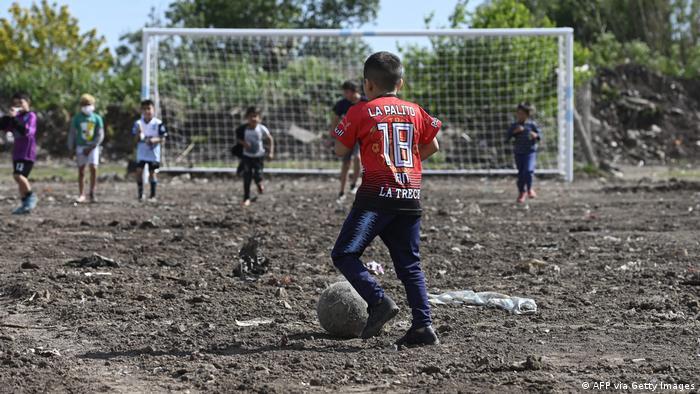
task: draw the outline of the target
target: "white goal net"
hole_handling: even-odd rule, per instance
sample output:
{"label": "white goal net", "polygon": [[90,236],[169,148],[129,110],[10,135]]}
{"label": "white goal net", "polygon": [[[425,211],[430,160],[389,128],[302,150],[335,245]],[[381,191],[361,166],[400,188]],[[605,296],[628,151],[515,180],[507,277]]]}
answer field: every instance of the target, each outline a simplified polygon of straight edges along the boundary
{"label": "white goal net", "polygon": [[405,87],[399,96],[415,102],[443,121],[444,127],[438,137],[442,150],[425,163],[426,172],[490,174],[514,172],[511,142],[506,140],[506,130],[513,121],[517,103],[528,100],[536,109],[535,119],[544,131],[538,157],[538,172],[563,175],[569,181],[573,175],[573,33],[571,29],[487,29],[368,32],[331,30],[190,29],[147,28],[143,30],[144,57],[142,97],[155,100],[158,114],[168,124],[169,136],[164,151],[164,170],[215,171],[234,171],[238,160],[230,152],[236,141],[234,129],[243,123],[246,107],[255,106],[262,110],[263,120],[275,139],[275,159],[266,163],[266,171],[315,173],[336,172],[341,166],[328,144],[329,131],[333,129],[333,106],[342,96],[341,84],[348,79],[361,85],[363,63],[368,55],[378,50],[388,50],[399,55],[405,67]]}

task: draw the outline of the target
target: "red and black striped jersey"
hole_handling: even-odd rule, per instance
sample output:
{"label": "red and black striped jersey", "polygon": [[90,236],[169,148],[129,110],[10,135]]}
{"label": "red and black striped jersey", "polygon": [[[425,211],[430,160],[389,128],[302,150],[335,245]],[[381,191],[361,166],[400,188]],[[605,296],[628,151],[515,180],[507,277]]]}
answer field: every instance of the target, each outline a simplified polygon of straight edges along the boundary
{"label": "red and black striped jersey", "polygon": [[430,143],[436,136],[441,126],[441,121],[431,116],[417,104],[402,100],[394,95],[385,95],[366,102],[360,102],[351,107],[346,115],[335,130],[335,137],[345,146],[352,149],[356,142],[360,143],[361,160],[363,167],[363,179],[355,200],[355,206],[359,208],[405,214],[420,214],[420,195],[422,172],[422,166],[418,146]]}

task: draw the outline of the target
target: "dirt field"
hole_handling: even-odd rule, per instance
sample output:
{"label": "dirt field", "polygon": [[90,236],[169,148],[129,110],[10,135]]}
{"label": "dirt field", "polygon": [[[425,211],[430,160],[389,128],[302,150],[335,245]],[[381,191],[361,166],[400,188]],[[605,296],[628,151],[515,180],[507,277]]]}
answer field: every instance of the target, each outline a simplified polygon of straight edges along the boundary
{"label": "dirt field", "polygon": [[[600,382],[622,384],[635,391],[633,384],[687,384],[685,392],[700,389],[700,184],[691,182],[615,184],[585,181],[567,185],[554,180],[539,182],[541,198],[529,204],[529,209],[515,208],[512,180],[463,178],[425,180],[422,256],[431,292],[466,289],[493,291],[534,298],[540,308],[535,315],[510,315],[498,310],[457,306],[435,306],[434,321],[443,345],[427,349],[395,350],[391,344],[407,329],[409,314],[401,287],[392,270],[387,250],[376,240],[365,256],[385,264],[387,272],[381,280],[403,309],[382,337],[367,341],[334,339],[323,333],[316,320],[315,307],[319,293],[338,277],[328,256],[345,214],[334,202],[336,182],[328,178],[275,178],[269,183],[268,191],[251,209],[240,209],[240,181],[162,181],[158,205],[136,203],[132,183],[103,184],[98,205],[73,206],[73,183],[36,183],[41,203],[33,215],[15,218],[8,213],[17,202],[13,183],[0,184],[0,392],[166,392],[170,391],[333,392],[464,392],[579,391]],[[269,259],[269,271],[257,280],[244,280],[233,275],[241,245],[255,233],[262,242],[260,252]],[[117,265],[92,268],[65,265],[94,253],[114,259]],[[246,328],[239,325],[255,318],[272,322]]]}

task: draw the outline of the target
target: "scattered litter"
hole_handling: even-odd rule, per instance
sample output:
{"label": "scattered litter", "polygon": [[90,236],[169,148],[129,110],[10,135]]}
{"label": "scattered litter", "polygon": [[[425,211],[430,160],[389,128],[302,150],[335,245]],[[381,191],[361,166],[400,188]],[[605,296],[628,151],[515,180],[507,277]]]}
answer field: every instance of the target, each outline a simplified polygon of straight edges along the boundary
{"label": "scattered litter", "polygon": [[68,266],[86,268],[111,267],[118,267],[119,265],[115,260],[102,256],[98,254],[93,254],[92,256],[74,260],[69,261],[64,265]]}
{"label": "scattered litter", "polygon": [[522,272],[535,273],[539,270],[547,266],[547,263],[541,260],[533,258],[534,259],[525,260],[520,262],[516,264],[516,268]]}
{"label": "scattered litter", "polygon": [[269,265],[269,260],[260,254],[258,249],[259,249],[260,242],[257,236],[251,236],[246,242],[239,251],[239,264],[234,269],[234,276],[243,278],[248,275],[261,275],[267,272]]}
{"label": "scattered litter", "polygon": [[273,321],[270,319],[266,319],[258,318],[260,319],[245,320],[243,321],[235,320],[235,324],[240,327],[250,327],[262,325],[267,324],[271,324]]}
{"label": "scattered litter", "polygon": [[534,300],[529,298],[513,297],[501,293],[493,292],[475,292],[471,290],[464,290],[460,291],[452,291],[439,294],[428,294],[429,302],[436,305],[441,305],[452,304],[459,305],[463,304],[467,305],[492,307],[504,310],[514,314],[534,314],[537,310],[537,306]]}
{"label": "scattered litter", "polygon": [[621,242],[622,240],[619,238],[607,235],[603,237],[603,240],[612,242],[617,243]]}
{"label": "scattered litter", "polygon": [[631,261],[624,264],[618,268],[618,270],[625,271],[632,271],[636,272],[641,271],[641,262],[639,261]]}
{"label": "scattered litter", "polygon": [[383,275],[385,272],[381,264],[373,260],[365,264],[365,266],[370,273],[374,275]]}
{"label": "scattered litter", "polygon": [[543,362],[543,358],[540,356],[528,355],[525,361],[511,363],[511,370],[520,371],[540,370],[545,367],[545,363]]}
{"label": "scattered litter", "polygon": [[61,356],[60,352],[56,349],[49,349],[37,348],[35,349],[30,349],[30,352],[32,352],[41,356],[46,357],[59,357]]}
{"label": "scattered litter", "polygon": [[85,272],[84,275],[88,277],[97,276],[110,276],[113,274],[110,272]]}

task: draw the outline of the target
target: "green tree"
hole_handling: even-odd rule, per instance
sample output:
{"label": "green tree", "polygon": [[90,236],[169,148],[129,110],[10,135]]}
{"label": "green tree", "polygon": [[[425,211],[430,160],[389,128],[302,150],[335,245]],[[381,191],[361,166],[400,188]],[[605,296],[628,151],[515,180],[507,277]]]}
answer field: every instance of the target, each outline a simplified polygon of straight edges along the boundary
{"label": "green tree", "polygon": [[[113,61],[109,51],[105,46],[105,40],[93,29],[81,34],[77,18],[72,17],[67,6],[58,6],[43,0],[27,8],[23,8],[16,2],[9,7],[9,18],[0,18],[0,92],[27,91],[32,95],[34,107],[42,118],[40,129],[50,129],[51,133],[42,133],[43,145],[54,150],[59,150],[63,147],[68,120],[81,92],[99,92],[100,87]],[[104,105],[105,101],[100,100],[99,105]]]}
{"label": "green tree", "polygon": [[610,66],[629,61],[642,64],[666,74],[694,77],[700,75],[697,65],[700,61],[700,3],[696,0],[562,0],[558,1],[540,0],[522,0],[533,14],[550,18],[558,26],[573,27],[576,40],[580,46],[591,49],[591,60],[594,66]]}
{"label": "green tree", "polygon": [[174,25],[188,27],[243,28],[333,28],[357,26],[372,20],[376,17],[379,6],[379,0],[251,0],[245,1],[211,0],[174,0],[165,15]]}
{"label": "green tree", "polygon": [[[491,166],[500,167],[510,166],[511,160],[506,151],[496,148],[504,143],[502,138],[493,139],[494,130],[506,130],[513,110],[518,101],[528,100],[536,104],[543,120],[551,125],[556,105],[556,89],[550,89],[555,80],[558,61],[558,44],[550,37],[523,37],[495,38],[482,37],[466,39],[462,37],[438,37],[431,39],[431,47],[411,46],[401,49],[405,70],[406,87],[404,93],[408,99],[421,103],[430,112],[443,119],[448,127],[442,138],[445,146],[446,160],[449,164],[450,157],[464,157],[468,154],[473,162],[489,161]],[[526,6],[515,0],[494,0],[477,8],[472,15],[466,11],[467,1],[460,1],[449,19],[452,28],[465,28],[546,27],[554,25],[547,17],[539,17],[531,13]],[[556,144],[549,140],[545,147],[545,155],[556,149]],[[468,142],[464,142],[464,135],[469,135]]]}

